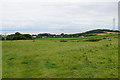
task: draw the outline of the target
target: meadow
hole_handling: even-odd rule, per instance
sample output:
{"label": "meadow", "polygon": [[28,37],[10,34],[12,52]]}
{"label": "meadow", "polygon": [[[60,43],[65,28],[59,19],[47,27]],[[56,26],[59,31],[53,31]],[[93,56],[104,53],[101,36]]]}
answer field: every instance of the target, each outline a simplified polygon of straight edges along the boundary
{"label": "meadow", "polygon": [[[3,78],[118,78],[118,35],[116,34],[110,34],[112,35],[98,36],[91,37],[77,38],[40,38],[35,40],[35,42],[34,42],[31,40],[20,40],[6,41],[2,41],[2,71],[3,69],[2,74]],[[65,39],[69,41],[67,42],[60,42],[60,39]],[[96,39],[97,37],[98,41],[93,41],[91,40]]]}

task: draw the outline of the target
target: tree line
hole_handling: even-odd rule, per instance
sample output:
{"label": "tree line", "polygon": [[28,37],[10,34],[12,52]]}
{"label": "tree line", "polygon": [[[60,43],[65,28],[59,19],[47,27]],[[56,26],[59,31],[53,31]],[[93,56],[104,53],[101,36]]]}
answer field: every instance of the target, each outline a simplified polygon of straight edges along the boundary
{"label": "tree line", "polygon": [[28,34],[22,34],[18,32],[14,33],[16,34],[12,34],[5,36],[7,35],[2,36],[1,34],[0,36],[1,40],[29,40],[33,39],[32,35]]}
{"label": "tree line", "polygon": [[63,38],[76,37],[85,37],[92,36],[96,36],[96,34],[100,33],[104,33],[105,31],[108,32],[120,32],[116,30],[112,31],[114,30],[100,29],[96,29],[98,30],[93,30],[81,33],[71,34],[66,34],[62,33],[57,35],[57,34],[44,33],[36,35],[24,34],[22,34],[18,32],[14,33],[16,34],[11,34],[6,36],[4,35],[5,36],[0,35],[0,40],[31,40],[35,38]]}

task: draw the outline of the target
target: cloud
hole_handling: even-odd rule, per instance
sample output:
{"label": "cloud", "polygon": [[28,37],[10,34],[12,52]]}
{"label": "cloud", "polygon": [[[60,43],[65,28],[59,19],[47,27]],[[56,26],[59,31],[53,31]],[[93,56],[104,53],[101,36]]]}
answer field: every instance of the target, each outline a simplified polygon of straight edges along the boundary
{"label": "cloud", "polygon": [[16,0],[18,1],[14,0],[3,0],[3,2],[24,2],[22,3],[27,2],[118,2],[120,0],[33,0],[35,1],[31,0]]}
{"label": "cloud", "polygon": [[109,30],[112,26],[112,21],[113,17],[115,17],[117,21],[117,2],[82,2],[76,1],[76,2],[72,0],[68,2],[69,1],[63,2],[65,1],[58,2],[54,0],[52,0],[52,2],[47,1],[35,0],[36,1],[30,0],[23,0],[25,1],[19,0],[4,0],[2,4],[2,27],[4,31],[12,31],[10,30],[17,31],[29,31],[52,32],[56,32],[54,33],[61,32],[74,32],[80,32],[91,29],[102,28],[109,28]]}

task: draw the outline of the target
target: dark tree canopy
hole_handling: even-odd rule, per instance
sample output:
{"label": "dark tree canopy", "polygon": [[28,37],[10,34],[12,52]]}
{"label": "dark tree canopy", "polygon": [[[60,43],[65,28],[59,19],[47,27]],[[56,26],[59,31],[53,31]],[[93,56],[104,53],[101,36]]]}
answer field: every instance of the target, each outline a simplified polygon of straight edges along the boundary
{"label": "dark tree canopy", "polygon": [[32,39],[32,36],[29,34],[23,34],[24,37],[28,39]]}
{"label": "dark tree canopy", "polygon": [[21,33],[17,32],[16,31],[15,35],[23,35]]}
{"label": "dark tree canopy", "polygon": [[17,32],[14,34],[9,35],[5,38],[8,40],[27,40],[32,39],[32,36],[29,34],[22,34],[18,32]]}

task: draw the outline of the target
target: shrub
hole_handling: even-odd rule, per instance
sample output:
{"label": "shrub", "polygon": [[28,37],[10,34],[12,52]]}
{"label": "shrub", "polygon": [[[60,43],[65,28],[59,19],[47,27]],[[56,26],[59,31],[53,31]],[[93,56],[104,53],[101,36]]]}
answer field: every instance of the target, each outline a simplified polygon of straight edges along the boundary
{"label": "shrub", "polygon": [[68,41],[63,39],[61,40],[59,41],[61,42],[66,42]]}
{"label": "shrub", "polygon": [[94,42],[102,40],[101,38],[91,38],[89,39],[85,40],[87,41]]}
{"label": "shrub", "polygon": [[102,39],[107,39],[105,37]]}
{"label": "shrub", "polygon": [[0,40],[5,40],[5,37],[4,37],[0,35]]}
{"label": "shrub", "polygon": [[23,62],[25,61],[21,62],[21,64],[28,64],[28,62]]}

